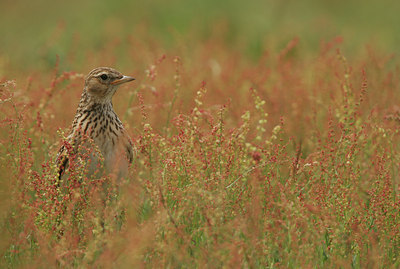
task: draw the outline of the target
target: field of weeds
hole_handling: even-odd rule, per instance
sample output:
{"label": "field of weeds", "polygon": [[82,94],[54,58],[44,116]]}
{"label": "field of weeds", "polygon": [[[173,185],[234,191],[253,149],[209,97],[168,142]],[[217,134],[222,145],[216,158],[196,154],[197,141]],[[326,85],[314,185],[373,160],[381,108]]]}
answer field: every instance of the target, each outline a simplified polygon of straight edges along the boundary
{"label": "field of weeds", "polygon": [[[138,24],[130,34],[121,29],[121,22],[110,17],[100,30],[107,38],[88,35],[90,46],[82,36],[65,41],[70,35],[68,26],[55,24],[37,55],[27,56],[32,48],[20,51],[28,62],[24,63],[18,55],[0,54],[0,151],[1,267],[156,268],[394,268],[400,267],[400,183],[399,174],[400,74],[399,57],[390,46],[384,47],[358,40],[359,48],[354,51],[351,38],[336,36],[328,38],[315,36],[316,44],[309,44],[302,32],[285,39],[273,35],[254,44],[234,39],[229,19],[216,22],[209,32],[194,24],[165,38],[154,24]],[[85,75],[96,66],[112,66],[137,80],[120,88],[113,99],[114,107],[132,138],[136,153],[127,178],[117,183],[108,177],[88,179],[83,171],[72,165],[63,187],[56,185],[55,157],[69,130],[82,90]],[[11,48],[12,43],[3,41],[2,46]],[[108,189],[104,191],[103,182],[108,182]],[[112,29],[120,29],[117,36]]]}

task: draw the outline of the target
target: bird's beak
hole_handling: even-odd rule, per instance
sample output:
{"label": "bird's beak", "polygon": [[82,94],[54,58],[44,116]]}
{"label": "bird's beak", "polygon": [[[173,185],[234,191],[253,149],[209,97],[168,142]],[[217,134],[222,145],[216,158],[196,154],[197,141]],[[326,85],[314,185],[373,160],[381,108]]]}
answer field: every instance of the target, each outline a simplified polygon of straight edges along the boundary
{"label": "bird's beak", "polygon": [[135,78],[128,76],[124,76],[120,79],[118,79],[110,83],[113,85],[118,85],[128,82],[135,80]]}

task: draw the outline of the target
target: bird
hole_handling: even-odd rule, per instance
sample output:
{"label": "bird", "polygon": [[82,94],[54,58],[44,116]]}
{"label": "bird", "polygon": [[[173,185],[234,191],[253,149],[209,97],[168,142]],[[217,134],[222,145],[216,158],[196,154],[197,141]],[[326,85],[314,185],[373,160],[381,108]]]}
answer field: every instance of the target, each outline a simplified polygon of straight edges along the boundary
{"label": "bird", "polygon": [[[58,181],[60,181],[69,165],[70,159],[77,154],[86,155],[87,176],[97,175],[99,170],[114,174],[119,178],[126,175],[129,167],[133,160],[134,148],[132,141],[122,123],[113,108],[112,98],[120,85],[135,80],[133,77],[124,75],[115,69],[108,67],[99,67],[92,70],[85,78],[84,87],[75,115],[70,132],[61,146],[56,157],[56,166],[58,170]],[[99,169],[99,163],[102,163],[103,168]]]}

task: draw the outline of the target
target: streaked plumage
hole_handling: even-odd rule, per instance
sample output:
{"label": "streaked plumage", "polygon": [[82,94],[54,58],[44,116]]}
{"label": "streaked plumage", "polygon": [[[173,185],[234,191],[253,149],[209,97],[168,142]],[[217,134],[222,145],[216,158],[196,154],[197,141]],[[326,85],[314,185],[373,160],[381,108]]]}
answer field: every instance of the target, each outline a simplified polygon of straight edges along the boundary
{"label": "streaked plumage", "polygon": [[[133,148],[131,140],[118,117],[113,109],[112,98],[116,91],[119,85],[134,80],[134,78],[122,75],[121,73],[114,69],[106,67],[100,67],[93,70],[87,75],[83,92],[72,124],[72,128],[67,140],[67,144],[71,146],[72,150],[67,150],[68,146],[64,145],[61,147],[57,156],[57,164],[59,168],[59,178],[60,180],[68,165],[69,155],[76,154],[80,146],[84,146],[88,148],[93,148],[92,144],[94,143],[104,158],[104,165],[108,173],[114,173],[119,176],[124,175],[133,159]],[[98,164],[98,157],[95,153],[90,154],[91,163],[88,171],[90,176],[96,172]]]}

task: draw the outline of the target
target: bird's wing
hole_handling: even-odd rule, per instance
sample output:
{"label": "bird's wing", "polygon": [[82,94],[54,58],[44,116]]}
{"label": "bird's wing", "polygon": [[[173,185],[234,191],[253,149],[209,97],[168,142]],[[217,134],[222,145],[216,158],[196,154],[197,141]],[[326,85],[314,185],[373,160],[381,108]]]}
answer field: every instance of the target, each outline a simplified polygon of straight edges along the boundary
{"label": "bird's wing", "polygon": [[137,152],[136,148],[128,134],[125,133],[124,138],[125,148],[127,160],[131,163],[133,162],[134,154],[135,156]]}
{"label": "bird's wing", "polygon": [[61,180],[61,178],[65,171],[68,165],[69,158],[68,157],[68,153],[66,149],[65,145],[62,145],[58,153],[56,158],[57,172],[58,180]]}
{"label": "bird's wing", "polygon": [[131,141],[130,140],[129,138],[128,142],[129,140],[129,146],[126,147],[127,155],[127,156],[129,163],[132,163],[133,161],[133,153],[134,147]]}
{"label": "bird's wing", "polygon": [[69,158],[70,155],[75,153],[75,150],[80,142],[80,136],[78,132],[78,135],[72,132],[66,139],[58,152],[56,159],[57,172],[58,180],[61,180],[62,176],[67,168],[68,168]]}

